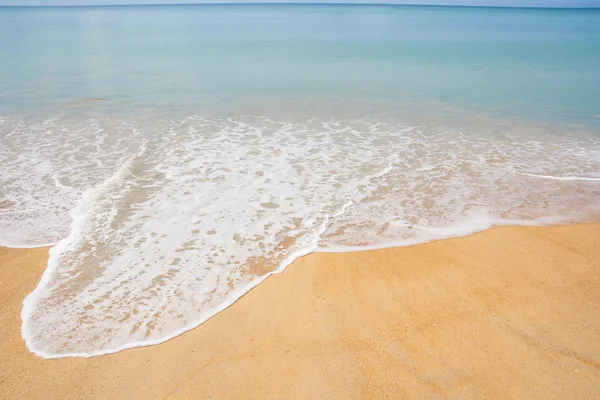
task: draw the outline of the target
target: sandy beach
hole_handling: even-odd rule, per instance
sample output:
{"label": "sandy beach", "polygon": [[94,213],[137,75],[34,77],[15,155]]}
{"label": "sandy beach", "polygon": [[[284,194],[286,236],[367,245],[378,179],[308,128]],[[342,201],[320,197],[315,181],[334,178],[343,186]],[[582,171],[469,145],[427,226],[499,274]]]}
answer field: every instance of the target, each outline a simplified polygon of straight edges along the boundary
{"label": "sandy beach", "polygon": [[283,273],[271,277],[227,309],[199,327],[164,344],[91,359],[42,360],[29,353],[20,335],[22,300],[33,290],[46,266],[48,249],[0,249],[0,334],[0,398],[5,399],[309,399],[493,398],[504,399],[600,399],[600,224],[565,227],[500,227],[466,237],[401,248],[352,253],[314,253],[297,261]]}

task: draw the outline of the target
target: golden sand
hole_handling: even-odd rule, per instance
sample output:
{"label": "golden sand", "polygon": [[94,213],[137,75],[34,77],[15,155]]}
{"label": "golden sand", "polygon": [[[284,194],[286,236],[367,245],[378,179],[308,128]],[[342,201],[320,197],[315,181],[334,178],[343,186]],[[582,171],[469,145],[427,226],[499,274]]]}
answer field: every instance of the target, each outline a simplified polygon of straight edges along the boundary
{"label": "golden sand", "polygon": [[233,305],[198,328],[163,344],[90,359],[42,360],[29,353],[20,335],[20,311],[23,298],[34,289],[47,263],[47,249],[17,250],[0,248],[0,398],[13,399],[341,399],[465,398],[530,399],[600,399],[600,224],[550,228],[500,227],[467,237],[407,247],[345,254],[313,254],[297,261],[282,274],[272,276]]}

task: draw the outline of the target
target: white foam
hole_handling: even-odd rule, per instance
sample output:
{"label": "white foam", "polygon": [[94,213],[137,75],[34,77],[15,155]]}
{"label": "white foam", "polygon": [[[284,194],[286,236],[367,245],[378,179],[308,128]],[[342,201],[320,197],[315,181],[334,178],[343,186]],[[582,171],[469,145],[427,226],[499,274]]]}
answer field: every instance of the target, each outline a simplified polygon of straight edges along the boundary
{"label": "white foam", "polygon": [[557,216],[553,217],[541,218],[536,220],[508,219],[494,218],[490,217],[484,218],[476,218],[458,222],[457,225],[441,227],[423,227],[406,224],[397,224],[400,226],[413,230],[419,231],[424,234],[414,238],[379,241],[373,244],[352,246],[353,245],[340,245],[324,243],[322,247],[317,248],[315,252],[332,253],[340,253],[377,250],[415,245],[439,240],[466,236],[498,226],[543,226],[556,225],[573,221]]}
{"label": "white foam", "polygon": [[396,121],[297,119],[293,121],[259,117],[213,118],[194,116],[169,121],[103,119],[86,121],[54,119],[37,123],[2,118],[0,125],[0,153],[8,166],[0,172],[0,244],[21,247],[58,242],[51,250],[49,264],[39,285],[23,304],[23,335],[30,350],[42,357],[92,356],[162,342],[198,325],[232,303],[271,274],[281,271],[298,257],[314,251],[351,251],[412,244],[467,234],[503,224],[542,224],[584,220],[600,216],[600,188],[594,182],[579,180],[530,179],[512,171],[551,176],[589,177],[599,170],[600,146],[596,138],[508,132],[502,135],[407,126]]}
{"label": "white foam", "polygon": [[56,118],[35,122],[4,117],[0,125],[0,157],[2,164],[0,175],[0,217],[0,245],[11,247],[38,247],[56,243],[67,235],[70,224],[69,211],[74,208],[83,192],[93,187],[110,175],[131,149],[137,145],[138,132],[120,123],[109,120],[60,121]]}
{"label": "white foam", "polygon": [[600,181],[600,178],[596,177],[591,177],[569,176],[560,176],[546,175],[527,173],[523,172],[515,171],[515,173],[520,175],[540,178],[547,179],[559,180],[570,181]]}

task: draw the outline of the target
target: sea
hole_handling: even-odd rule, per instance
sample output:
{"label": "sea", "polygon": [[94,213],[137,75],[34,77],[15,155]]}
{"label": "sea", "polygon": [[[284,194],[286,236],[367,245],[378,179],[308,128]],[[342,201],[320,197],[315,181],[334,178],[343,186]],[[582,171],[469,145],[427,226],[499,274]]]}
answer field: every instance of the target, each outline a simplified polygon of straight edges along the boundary
{"label": "sea", "polygon": [[600,10],[309,4],[232,4],[92,7],[0,7],[0,246],[19,248],[51,246],[48,265],[36,289],[24,300],[22,334],[30,351],[44,358],[95,356],[163,342],[197,326],[229,306],[271,274],[281,272],[296,259],[313,252],[346,252],[408,245],[466,235],[500,225],[552,225],[600,221]]}

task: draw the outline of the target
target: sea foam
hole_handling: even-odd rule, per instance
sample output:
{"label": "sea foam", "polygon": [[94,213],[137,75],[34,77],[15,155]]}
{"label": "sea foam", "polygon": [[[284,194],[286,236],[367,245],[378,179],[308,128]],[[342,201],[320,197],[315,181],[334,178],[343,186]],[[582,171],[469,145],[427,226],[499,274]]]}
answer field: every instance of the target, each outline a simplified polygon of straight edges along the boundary
{"label": "sea foam", "polygon": [[293,120],[246,116],[231,118],[193,115],[175,120],[94,119],[83,121],[55,119],[39,122],[0,118],[0,151],[6,167],[0,172],[0,245],[24,248],[52,243],[48,267],[35,291],[26,298],[22,312],[23,335],[30,350],[41,357],[91,356],[162,342],[196,326],[228,306],[272,273],[280,272],[296,258],[314,251],[350,251],[420,243],[479,231],[495,225],[510,224],[536,225],[591,220],[600,215],[598,174],[600,157],[600,141],[593,136],[506,129],[502,132],[451,130],[390,120],[305,118]]}

